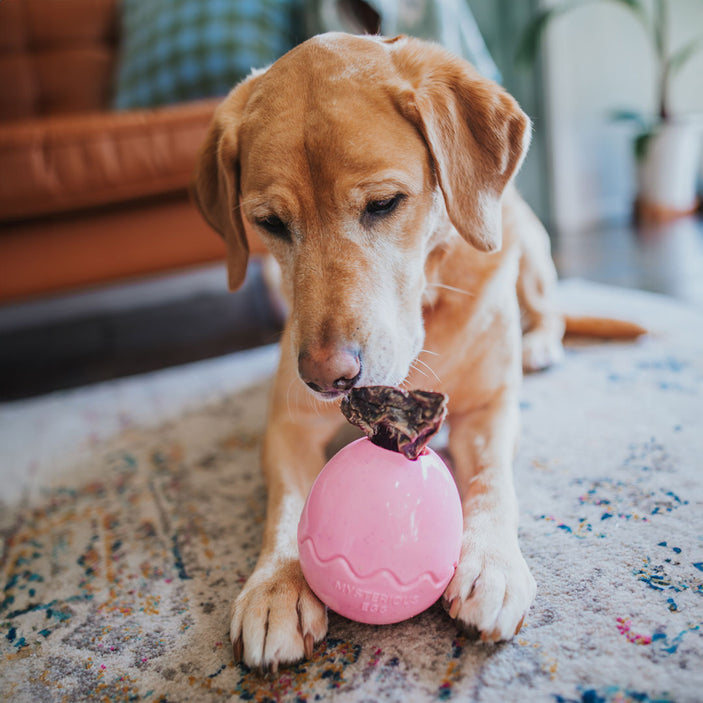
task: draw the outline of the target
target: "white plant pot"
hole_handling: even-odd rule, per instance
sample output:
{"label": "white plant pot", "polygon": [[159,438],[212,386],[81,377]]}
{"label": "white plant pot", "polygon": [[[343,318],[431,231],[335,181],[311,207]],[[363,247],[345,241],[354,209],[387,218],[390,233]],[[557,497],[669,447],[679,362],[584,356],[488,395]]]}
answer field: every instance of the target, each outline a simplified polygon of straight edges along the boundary
{"label": "white plant pot", "polygon": [[664,124],[648,139],[644,153],[638,161],[638,207],[646,214],[652,215],[657,219],[667,219],[691,213],[697,208],[697,180],[700,161],[702,125],[698,120],[682,120]]}

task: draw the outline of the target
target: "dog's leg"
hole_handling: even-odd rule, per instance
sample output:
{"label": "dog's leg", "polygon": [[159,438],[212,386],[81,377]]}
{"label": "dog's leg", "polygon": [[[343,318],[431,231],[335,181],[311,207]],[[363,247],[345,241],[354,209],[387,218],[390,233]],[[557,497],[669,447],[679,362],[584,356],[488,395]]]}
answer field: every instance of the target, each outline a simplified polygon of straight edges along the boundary
{"label": "dog's leg", "polygon": [[455,477],[462,501],[464,517],[464,529],[460,561],[454,576],[444,594],[445,607],[463,628],[480,634],[482,640],[495,641],[509,639],[520,629],[524,616],[535,598],[536,586],[518,545],[518,507],[512,479],[512,465],[519,425],[519,410],[516,385],[499,390],[485,406],[471,412],[453,414],[450,406],[450,450],[454,463]]}
{"label": "dog's leg", "polygon": [[305,582],[298,559],[297,526],[310,486],[324,464],[324,448],[344,419],[335,404],[323,404],[314,400],[295,377],[290,360],[283,359],[274,386],[270,415],[264,442],[262,461],[268,490],[267,516],[261,553],[255,569],[231,607],[230,632],[235,661],[242,661],[248,666],[276,670],[279,664],[292,663],[312,654],[314,644],[324,638],[327,630],[326,607],[317,599]]}
{"label": "dog's leg", "polygon": [[521,256],[517,286],[517,293],[523,319],[522,360],[523,368],[526,372],[542,370],[560,361],[563,357],[564,318],[555,305],[555,293],[557,274],[551,255],[549,237],[541,222],[518,194],[513,193],[514,203],[508,214],[509,225],[515,227],[520,241]]}

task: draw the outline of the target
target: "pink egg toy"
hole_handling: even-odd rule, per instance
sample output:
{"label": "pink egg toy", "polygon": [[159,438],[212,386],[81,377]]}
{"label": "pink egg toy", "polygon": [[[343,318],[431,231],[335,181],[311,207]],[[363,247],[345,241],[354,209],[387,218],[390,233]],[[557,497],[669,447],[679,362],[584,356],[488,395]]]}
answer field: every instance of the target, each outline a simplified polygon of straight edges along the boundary
{"label": "pink egg toy", "polygon": [[425,448],[417,459],[411,460],[400,453],[383,448],[364,438],[348,445],[331,458],[317,478],[306,501],[298,527],[298,541],[303,574],[314,593],[334,611],[350,619],[369,624],[390,624],[409,618],[425,610],[439,598],[452,578],[460,553],[463,520],[460,500],[452,475],[443,461],[432,449]]}

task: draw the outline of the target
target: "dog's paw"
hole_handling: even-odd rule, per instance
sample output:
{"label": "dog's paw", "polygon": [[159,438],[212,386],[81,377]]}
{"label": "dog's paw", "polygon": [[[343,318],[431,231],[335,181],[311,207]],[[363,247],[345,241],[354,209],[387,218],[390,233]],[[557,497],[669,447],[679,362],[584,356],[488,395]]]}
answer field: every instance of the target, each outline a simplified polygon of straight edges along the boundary
{"label": "dog's paw", "polygon": [[231,609],[230,634],[235,661],[266,671],[277,671],[279,665],[291,664],[312,655],[314,645],[325,637],[327,630],[327,614],[325,606],[315,596],[305,581],[298,560],[291,560],[275,566],[262,565],[255,570],[234,602]]}
{"label": "dog's paw", "polygon": [[445,608],[461,629],[479,636],[484,641],[501,641],[510,639],[520,631],[526,614],[536,595],[536,584],[520,551],[516,538],[496,539],[480,546],[480,542],[465,535],[460,560],[454,575],[445,592],[443,599]]}
{"label": "dog's paw", "polygon": [[565,357],[561,337],[548,330],[536,329],[524,334],[522,340],[522,361],[523,371],[529,373],[544,370],[560,362]]}

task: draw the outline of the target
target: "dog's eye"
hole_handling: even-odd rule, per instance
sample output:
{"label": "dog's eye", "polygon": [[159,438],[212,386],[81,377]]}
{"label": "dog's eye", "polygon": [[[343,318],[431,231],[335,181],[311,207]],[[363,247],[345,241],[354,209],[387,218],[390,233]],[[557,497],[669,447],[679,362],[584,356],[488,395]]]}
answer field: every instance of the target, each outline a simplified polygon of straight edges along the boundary
{"label": "dog's eye", "polygon": [[268,232],[280,238],[287,239],[289,236],[287,225],[278,217],[274,215],[271,215],[257,220],[257,224]]}
{"label": "dog's eye", "polygon": [[402,194],[397,194],[388,198],[377,200],[373,200],[367,203],[364,214],[368,216],[377,217],[387,215],[393,212],[397,207],[405,196]]}

